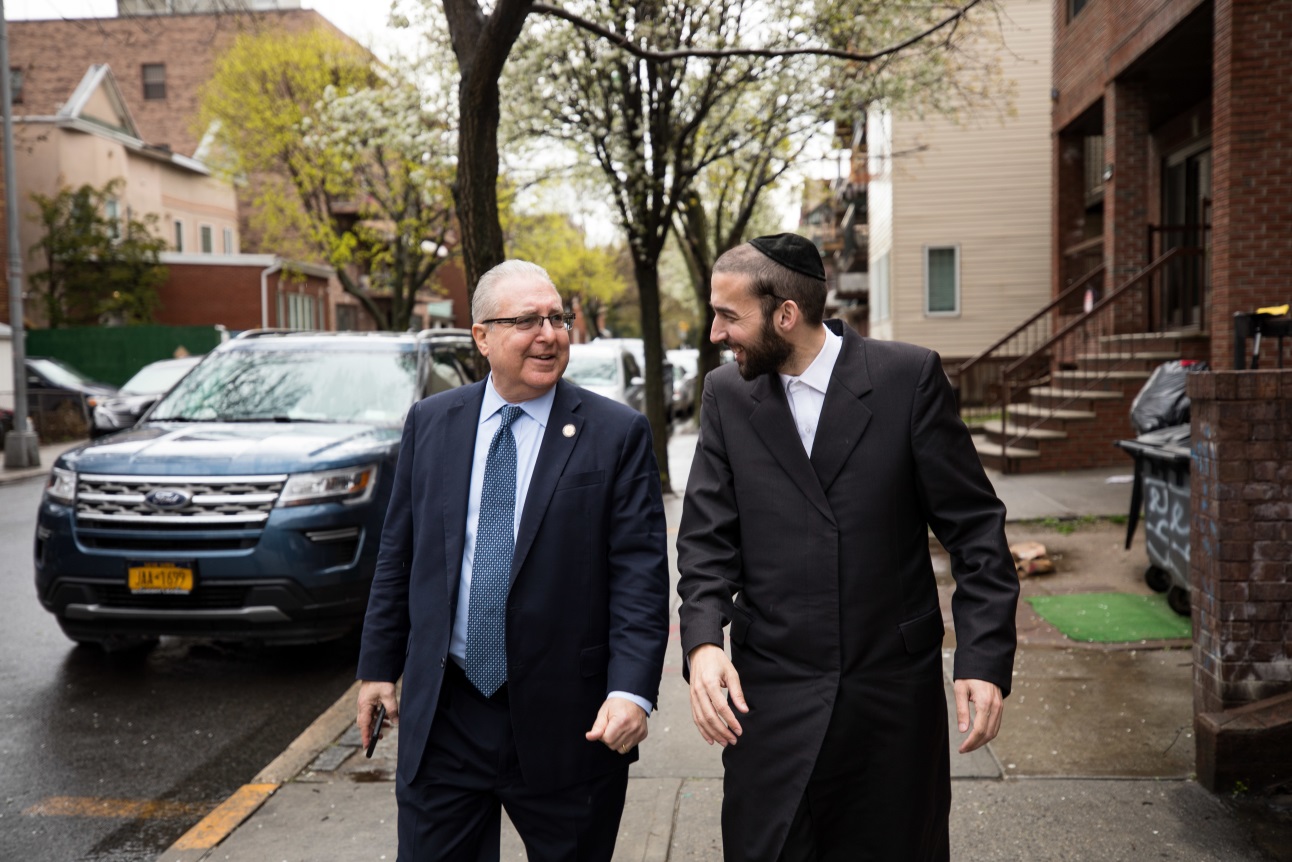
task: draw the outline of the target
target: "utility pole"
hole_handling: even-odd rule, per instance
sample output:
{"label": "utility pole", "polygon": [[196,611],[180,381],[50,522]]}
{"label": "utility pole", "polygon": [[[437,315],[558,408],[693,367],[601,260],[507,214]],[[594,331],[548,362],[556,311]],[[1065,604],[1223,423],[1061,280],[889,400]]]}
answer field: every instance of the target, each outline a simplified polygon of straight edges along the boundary
{"label": "utility pole", "polygon": [[14,429],[5,434],[4,468],[36,467],[40,465],[37,435],[30,430],[28,416],[25,332],[23,321],[23,275],[14,155],[12,111],[12,88],[9,61],[7,30],[4,13],[4,0],[0,0],[0,99],[3,103],[3,149],[5,192],[8,238],[8,282],[14,385]]}

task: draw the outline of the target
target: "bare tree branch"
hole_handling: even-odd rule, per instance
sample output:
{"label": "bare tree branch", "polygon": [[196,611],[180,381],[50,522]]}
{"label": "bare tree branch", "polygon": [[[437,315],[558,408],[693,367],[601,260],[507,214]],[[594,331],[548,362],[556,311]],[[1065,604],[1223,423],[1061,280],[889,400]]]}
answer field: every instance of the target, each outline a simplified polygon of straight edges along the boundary
{"label": "bare tree branch", "polygon": [[579,28],[603,38],[634,56],[644,60],[661,61],[691,57],[721,58],[726,57],[758,57],[825,56],[867,64],[899,52],[923,40],[949,26],[957,25],[971,10],[985,0],[970,0],[965,5],[935,25],[896,44],[872,53],[864,54],[823,47],[801,48],[749,48],[709,49],[693,48],[665,51],[657,51],[640,47],[621,34],[558,7],[542,3],[533,3],[529,11],[562,19]]}

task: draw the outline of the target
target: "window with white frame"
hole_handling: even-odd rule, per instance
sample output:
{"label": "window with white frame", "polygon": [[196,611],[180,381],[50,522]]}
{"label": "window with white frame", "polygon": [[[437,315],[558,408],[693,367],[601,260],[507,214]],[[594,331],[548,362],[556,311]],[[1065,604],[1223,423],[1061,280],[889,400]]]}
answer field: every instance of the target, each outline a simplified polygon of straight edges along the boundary
{"label": "window with white frame", "polygon": [[955,316],[960,314],[959,246],[926,246],[924,250],[925,314],[929,316]]}
{"label": "window with white frame", "polygon": [[871,280],[869,303],[872,323],[889,320],[891,314],[890,307],[890,255],[888,251],[875,260],[875,265]]}
{"label": "window with white frame", "polygon": [[211,225],[203,224],[199,226],[200,250],[202,254],[214,254],[214,230]]}
{"label": "window with white frame", "polygon": [[231,255],[235,253],[234,244],[234,232],[232,228],[226,227],[223,230],[223,238],[222,252],[226,255]]}
{"label": "window with white frame", "polygon": [[184,252],[184,222],[179,219],[173,219],[173,238],[174,250],[177,252]]}

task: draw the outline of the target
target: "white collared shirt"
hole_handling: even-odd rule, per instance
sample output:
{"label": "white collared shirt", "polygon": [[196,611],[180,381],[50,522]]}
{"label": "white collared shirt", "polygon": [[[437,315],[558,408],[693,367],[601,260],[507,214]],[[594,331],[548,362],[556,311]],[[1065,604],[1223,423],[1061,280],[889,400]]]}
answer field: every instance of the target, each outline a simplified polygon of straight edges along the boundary
{"label": "white collared shirt", "polygon": [[809,458],[812,453],[815,436],[832,372],[842,348],[842,337],[825,327],[826,336],[822,347],[812,362],[802,374],[795,376],[779,374],[785,388],[790,410],[801,441]]}

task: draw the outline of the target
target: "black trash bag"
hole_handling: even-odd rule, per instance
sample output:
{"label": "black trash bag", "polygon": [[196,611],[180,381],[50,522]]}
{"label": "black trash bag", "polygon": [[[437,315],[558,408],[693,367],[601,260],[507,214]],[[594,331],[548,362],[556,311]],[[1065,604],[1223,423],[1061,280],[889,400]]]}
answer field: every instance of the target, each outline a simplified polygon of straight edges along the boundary
{"label": "black trash bag", "polygon": [[1131,409],[1131,421],[1138,435],[1165,427],[1186,424],[1190,421],[1190,400],[1187,395],[1186,382],[1187,374],[1209,370],[1206,361],[1188,360],[1177,360],[1164,363],[1155,370],[1133,401]]}
{"label": "black trash bag", "polygon": [[1141,434],[1134,439],[1138,443],[1160,447],[1174,446],[1187,448],[1191,441],[1191,425],[1187,423],[1172,425]]}

